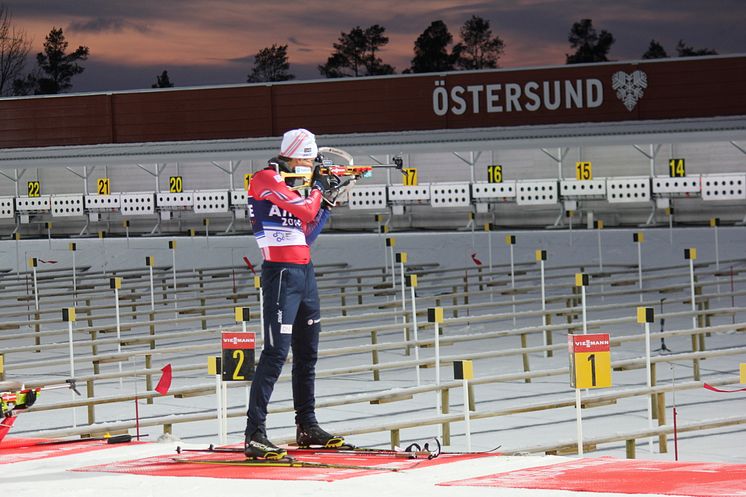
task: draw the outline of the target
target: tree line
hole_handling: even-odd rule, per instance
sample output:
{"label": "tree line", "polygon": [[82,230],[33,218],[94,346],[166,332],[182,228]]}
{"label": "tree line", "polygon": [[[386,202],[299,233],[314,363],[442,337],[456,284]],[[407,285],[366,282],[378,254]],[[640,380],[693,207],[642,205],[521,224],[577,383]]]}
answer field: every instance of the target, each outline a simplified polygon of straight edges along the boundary
{"label": "tree line", "polygon": [[[42,51],[35,55],[36,66],[26,73],[26,65],[31,49],[31,43],[26,33],[14,25],[10,11],[0,3],[0,96],[14,96],[36,94],[55,94],[69,91],[72,87],[72,78],[85,70],[82,64],[90,55],[89,47],[79,46],[72,52],[61,28],[53,27],[45,38]],[[459,41],[454,44],[454,38],[443,20],[435,20],[415,39],[410,66],[402,70],[402,74],[488,69],[498,68],[500,59],[505,50],[505,42],[492,31],[489,20],[473,15],[458,30]],[[325,63],[317,67],[320,74],[327,78],[359,77],[396,74],[395,68],[381,59],[381,52],[389,41],[384,26],[376,24],[367,27],[356,26],[348,32],[342,32],[337,41],[332,44],[333,51]],[[616,38],[606,30],[596,31],[590,19],[582,19],[572,25],[568,38],[572,52],[566,55],[566,64],[606,62]],[[258,51],[254,56],[254,62],[247,79],[248,83],[289,81],[296,77],[291,73],[287,45],[274,44]],[[679,57],[717,55],[716,50],[695,48],[680,40],[674,49]],[[653,38],[641,59],[653,59],[670,57],[664,47]],[[150,87],[155,88],[167,88],[175,86],[165,69]]]}

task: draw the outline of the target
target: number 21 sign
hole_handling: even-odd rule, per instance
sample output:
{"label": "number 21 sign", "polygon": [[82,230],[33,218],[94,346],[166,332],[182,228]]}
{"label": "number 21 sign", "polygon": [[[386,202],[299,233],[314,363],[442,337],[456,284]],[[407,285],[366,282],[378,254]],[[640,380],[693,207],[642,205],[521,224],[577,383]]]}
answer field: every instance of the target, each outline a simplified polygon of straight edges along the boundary
{"label": "number 21 sign", "polygon": [[568,344],[570,361],[571,387],[579,389],[611,387],[611,363],[609,334],[584,334],[582,335],[568,335]]}

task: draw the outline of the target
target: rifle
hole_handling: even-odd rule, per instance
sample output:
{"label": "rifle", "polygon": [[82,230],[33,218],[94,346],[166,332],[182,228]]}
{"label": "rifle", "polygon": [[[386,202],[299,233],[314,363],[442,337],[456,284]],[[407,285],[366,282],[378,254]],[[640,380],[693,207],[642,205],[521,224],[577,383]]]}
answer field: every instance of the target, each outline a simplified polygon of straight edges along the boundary
{"label": "rifle", "polygon": [[[318,174],[333,176],[339,180],[340,188],[344,187],[352,181],[364,177],[371,177],[374,169],[385,168],[394,168],[406,175],[406,173],[403,169],[403,161],[401,157],[393,157],[393,164],[365,165],[354,165],[354,161],[352,155],[343,150],[331,147],[320,147],[319,154],[315,160],[317,167]],[[289,178],[302,179],[302,185],[291,188],[297,190],[311,187],[311,181],[314,173],[312,171],[301,173],[291,173],[281,172],[283,179]],[[347,165],[337,164],[326,156],[336,156],[347,162]]]}
{"label": "rifle", "polygon": [[27,388],[21,383],[8,381],[4,382],[0,382],[0,405],[2,417],[9,417],[14,416],[16,410],[24,410],[29,408],[34,404],[42,390],[50,390],[64,388],[73,390],[77,395],[81,395],[76,387],[76,379],[69,379],[62,383],[31,388]]}

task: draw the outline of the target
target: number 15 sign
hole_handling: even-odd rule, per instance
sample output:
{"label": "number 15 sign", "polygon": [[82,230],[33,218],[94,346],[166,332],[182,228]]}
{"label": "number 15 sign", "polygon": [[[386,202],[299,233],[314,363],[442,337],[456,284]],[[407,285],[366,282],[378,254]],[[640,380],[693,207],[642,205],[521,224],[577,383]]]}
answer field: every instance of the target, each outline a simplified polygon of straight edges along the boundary
{"label": "number 15 sign", "polygon": [[568,343],[570,362],[571,387],[579,389],[611,387],[611,363],[609,334],[584,334],[582,335],[568,335]]}

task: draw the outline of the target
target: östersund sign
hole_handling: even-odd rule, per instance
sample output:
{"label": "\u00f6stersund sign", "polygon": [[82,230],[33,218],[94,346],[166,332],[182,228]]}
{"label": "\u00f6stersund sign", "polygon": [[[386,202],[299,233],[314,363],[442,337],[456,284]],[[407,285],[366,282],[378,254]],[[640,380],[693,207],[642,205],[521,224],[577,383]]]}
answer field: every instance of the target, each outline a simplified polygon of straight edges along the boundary
{"label": "\u00f6stersund sign", "polygon": [[[437,116],[488,113],[532,112],[541,110],[552,111],[563,109],[592,109],[601,106],[604,102],[604,83],[598,78],[584,78],[586,79],[530,81],[523,83],[501,83],[466,85],[455,85],[449,88],[443,79],[435,80],[432,96],[433,111]],[[632,111],[647,87],[647,76],[643,71],[637,70],[630,74],[620,71],[616,72],[609,83],[620,101],[624,104],[628,111]]]}

